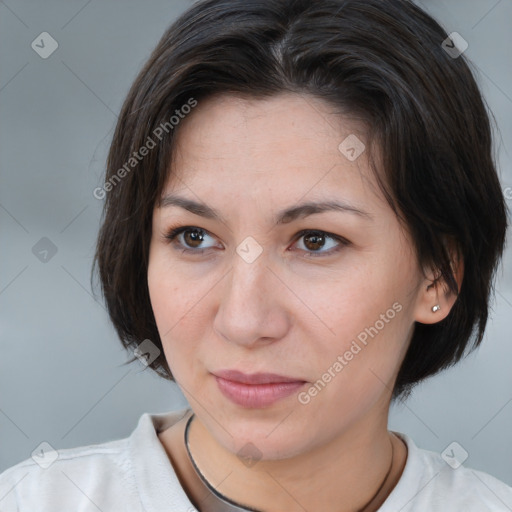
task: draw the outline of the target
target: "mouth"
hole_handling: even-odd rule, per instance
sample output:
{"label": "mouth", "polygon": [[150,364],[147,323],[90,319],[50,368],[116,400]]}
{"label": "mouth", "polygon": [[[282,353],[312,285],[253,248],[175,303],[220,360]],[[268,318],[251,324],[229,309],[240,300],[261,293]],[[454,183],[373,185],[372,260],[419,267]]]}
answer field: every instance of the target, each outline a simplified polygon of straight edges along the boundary
{"label": "mouth", "polygon": [[285,376],[272,373],[263,373],[245,374],[237,370],[222,370],[213,373],[219,389],[224,396],[237,405],[246,408],[260,408],[267,407],[293,394],[308,382],[303,379]]}
{"label": "mouth", "polygon": [[279,375],[272,373],[262,373],[262,372],[250,374],[246,374],[237,370],[220,370],[212,373],[217,377],[234,382],[253,385],[262,384],[274,384],[281,383],[302,382],[306,382],[304,379]]}

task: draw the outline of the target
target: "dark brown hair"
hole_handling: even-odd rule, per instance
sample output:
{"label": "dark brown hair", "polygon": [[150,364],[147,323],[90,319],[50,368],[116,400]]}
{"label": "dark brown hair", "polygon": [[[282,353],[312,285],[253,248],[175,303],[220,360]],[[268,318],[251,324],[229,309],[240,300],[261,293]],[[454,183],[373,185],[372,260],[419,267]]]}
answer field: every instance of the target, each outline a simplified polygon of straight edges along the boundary
{"label": "dark brown hair", "polygon": [[[438,23],[410,1],[399,0],[208,0],[196,3],[167,29],[133,84],[122,107],[108,157],[104,192],[105,204],[92,271],[98,263],[102,291],[111,320],[124,346],[133,350],[146,338],[162,348],[149,297],[147,273],[153,210],[168,179],[174,140],[180,124],[170,118],[184,112],[183,106],[216,94],[235,93],[254,98],[264,98],[285,92],[308,94],[325,100],[338,111],[365,121],[370,148],[375,138],[382,153],[382,171],[372,168],[390,207],[409,230],[420,265],[439,271],[439,276],[458,297],[448,317],[435,324],[416,323],[413,337],[397,378],[392,398],[407,397],[415,383],[452,365],[480,344],[484,334],[495,273],[504,247],[507,224],[505,200],[495,168],[489,115],[465,55],[451,56],[441,45],[448,35]],[[464,262],[464,278],[459,291],[452,272],[447,244],[453,241]],[[151,367],[164,378],[173,379],[162,351]],[[139,149],[149,146],[149,138],[157,144],[141,159]],[[126,163],[136,154],[138,159],[131,170]]]}

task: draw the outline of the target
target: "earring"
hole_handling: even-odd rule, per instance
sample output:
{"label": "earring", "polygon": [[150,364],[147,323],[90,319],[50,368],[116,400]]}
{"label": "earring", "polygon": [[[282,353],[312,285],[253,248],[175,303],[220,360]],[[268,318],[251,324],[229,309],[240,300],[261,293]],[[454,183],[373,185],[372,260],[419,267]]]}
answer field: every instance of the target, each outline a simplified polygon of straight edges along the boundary
{"label": "earring", "polygon": [[432,312],[436,312],[441,309],[439,304],[436,305],[432,307]]}

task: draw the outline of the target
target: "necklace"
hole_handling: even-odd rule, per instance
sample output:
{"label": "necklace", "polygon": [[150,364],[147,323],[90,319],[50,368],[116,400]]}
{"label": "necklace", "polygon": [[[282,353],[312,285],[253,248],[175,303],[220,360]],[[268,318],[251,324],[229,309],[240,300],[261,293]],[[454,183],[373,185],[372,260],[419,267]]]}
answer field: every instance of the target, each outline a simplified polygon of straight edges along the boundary
{"label": "necklace", "polygon": [[[236,502],[223,495],[211,485],[201,472],[195,462],[191,454],[188,442],[188,437],[189,427],[195,415],[193,413],[188,420],[185,429],[184,438],[186,451],[194,469],[203,485],[204,490],[206,491],[211,499],[208,509],[200,512],[261,512],[261,511]],[[377,500],[389,478],[393,466],[394,458],[394,447],[392,442],[392,454],[390,466],[382,483],[370,501],[362,508],[356,512],[367,512],[372,504]]]}

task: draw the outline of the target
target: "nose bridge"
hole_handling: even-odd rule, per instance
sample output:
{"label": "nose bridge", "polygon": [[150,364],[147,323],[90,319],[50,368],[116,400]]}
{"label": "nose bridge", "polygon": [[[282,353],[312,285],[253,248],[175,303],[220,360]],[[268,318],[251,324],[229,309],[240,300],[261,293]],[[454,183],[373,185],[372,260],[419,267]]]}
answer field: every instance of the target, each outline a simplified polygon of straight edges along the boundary
{"label": "nose bridge", "polygon": [[260,254],[256,255],[256,246],[250,242],[243,241],[236,249],[236,253],[233,257],[233,266],[229,282],[229,288],[226,292],[224,304],[229,301],[234,303],[228,305],[236,312],[238,307],[244,309],[248,315],[260,315],[264,313],[265,305],[262,300],[266,294],[265,292],[269,284],[269,280],[273,277],[268,267],[268,253],[261,248]]}
{"label": "nose bridge", "polygon": [[215,321],[215,328],[225,339],[241,344],[251,344],[262,338],[274,338],[282,336],[285,325],[284,310],[279,304],[279,284],[269,267],[269,254],[254,239],[250,240],[245,239],[237,248],[233,258],[232,269],[224,284]]}

